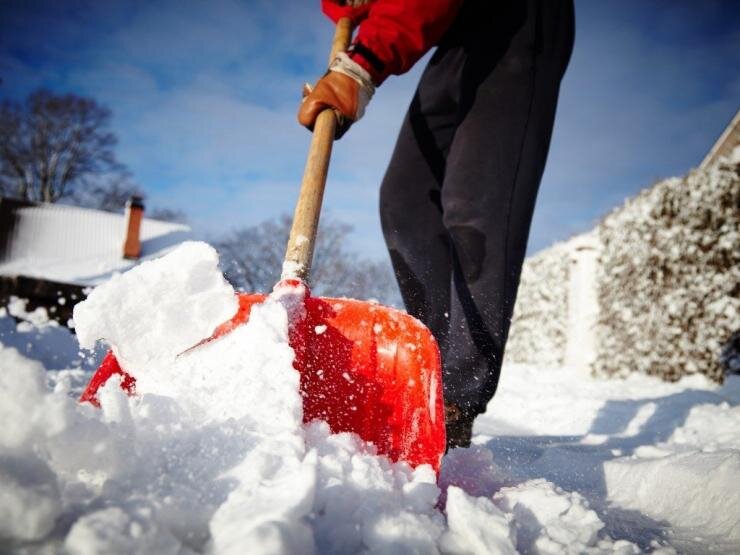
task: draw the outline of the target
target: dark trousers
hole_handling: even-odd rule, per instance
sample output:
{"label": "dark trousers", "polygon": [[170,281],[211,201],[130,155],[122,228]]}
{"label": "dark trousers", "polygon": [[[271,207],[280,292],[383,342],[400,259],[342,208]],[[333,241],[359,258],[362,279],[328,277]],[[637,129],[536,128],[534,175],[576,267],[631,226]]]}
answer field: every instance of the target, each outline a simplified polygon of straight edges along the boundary
{"label": "dark trousers", "polygon": [[407,311],[428,326],[439,342],[443,362],[445,399],[472,415],[483,412],[496,389],[527,242],[531,218],[548,151],[560,85],[572,49],[574,29],[573,0],[468,0],[424,71],[402,127],[381,188],[380,205],[383,232]]}

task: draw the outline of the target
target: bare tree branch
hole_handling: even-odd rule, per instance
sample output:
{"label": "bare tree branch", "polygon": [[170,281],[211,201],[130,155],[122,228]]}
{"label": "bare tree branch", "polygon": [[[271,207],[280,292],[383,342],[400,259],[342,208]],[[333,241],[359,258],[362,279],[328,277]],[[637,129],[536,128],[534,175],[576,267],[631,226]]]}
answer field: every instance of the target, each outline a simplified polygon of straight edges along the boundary
{"label": "bare tree branch", "polygon": [[114,134],[108,130],[112,112],[92,99],[71,94],[61,95],[42,89],[31,94],[23,104],[7,100],[0,105],[0,190],[5,194],[13,193],[20,198],[33,201],[56,202],[62,198],[72,196],[77,190],[92,182],[91,178],[96,176],[122,174],[126,171],[117,161],[113,150],[117,142]]}
{"label": "bare tree branch", "polygon": [[[314,257],[311,282],[313,294],[364,299],[375,299],[386,304],[401,306],[400,297],[390,265],[387,261],[377,261],[363,258],[347,248],[347,238],[352,229],[349,225],[325,218],[321,222]],[[221,256],[222,267],[229,280],[236,288],[251,292],[269,292],[279,279],[291,221],[286,215],[257,225],[236,231],[215,244]]]}
{"label": "bare tree branch", "polygon": [[124,173],[79,180],[81,186],[75,188],[72,193],[62,200],[79,206],[112,212],[120,212],[124,207],[128,199],[132,196],[138,196],[142,198],[146,196],[142,189],[131,181],[128,174]]}

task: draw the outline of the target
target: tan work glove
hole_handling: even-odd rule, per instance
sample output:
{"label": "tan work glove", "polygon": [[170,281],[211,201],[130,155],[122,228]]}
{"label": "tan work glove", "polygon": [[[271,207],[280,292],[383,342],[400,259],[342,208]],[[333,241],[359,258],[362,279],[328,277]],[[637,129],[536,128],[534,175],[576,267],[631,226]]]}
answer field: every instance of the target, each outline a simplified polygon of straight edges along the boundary
{"label": "tan work glove", "polygon": [[304,97],[298,112],[298,120],[300,124],[312,130],[319,113],[328,108],[332,108],[337,116],[338,123],[336,133],[336,139],[340,138],[349,128],[352,124],[363,116],[366,106],[374,94],[375,87],[368,72],[353,60],[345,53],[340,53],[334,60],[326,73],[312,89],[308,84],[304,86]]}

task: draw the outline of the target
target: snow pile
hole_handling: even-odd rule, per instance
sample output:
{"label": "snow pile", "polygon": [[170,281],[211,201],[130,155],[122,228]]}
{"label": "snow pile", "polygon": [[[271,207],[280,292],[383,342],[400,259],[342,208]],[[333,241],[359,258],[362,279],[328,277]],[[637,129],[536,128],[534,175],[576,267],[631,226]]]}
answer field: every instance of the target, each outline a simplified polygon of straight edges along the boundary
{"label": "snow pile", "polygon": [[598,281],[603,329],[601,333],[596,369],[602,374],[621,374],[637,370],[673,381],[686,374],[701,373],[716,381],[723,380],[719,353],[732,334],[740,328],[740,234],[740,165],[734,164],[691,173],[684,178],[663,181],[646,190],[606,218],[599,227],[603,248]]}
{"label": "snow pile", "polygon": [[513,314],[506,351],[506,360],[511,362],[561,366],[564,360],[567,340],[566,334],[568,310],[569,252],[567,243],[559,243],[525,260],[522,271],[519,291]]}
{"label": "snow pile", "polygon": [[[531,511],[538,526],[578,517],[583,523],[577,530],[598,530],[599,523],[580,516],[579,503],[587,503],[603,524],[600,534],[627,539],[649,550],[668,544],[685,553],[736,553],[740,548],[740,497],[736,485],[740,477],[740,377],[731,377],[721,389],[702,375],[688,376],[673,384],[634,372],[625,379],[593,379],[568,369],[549,369],[545,372],[534,367],[508,366],[503,372],[499,390],[488,411],[476,423],[474,442],[495,452],[501,475],[510,475],[500,483],[484,484],[478,493],[493,493],[495,502],[502,497],[519,500],[535,495],[537,481],[545,478],[550,484],[541,486],[541,499],[518,511],[519,547],[526,545],[526,511]],[[547,514],[546,505],[557,506],[544,495],[553,485],[571,492],[572,508],[553,510],[553,517]],[[511,496],[507,484],[529,484],[523,496]],[[527,544],[549,545],[548,538],[557,541],[557,532]],[[469,468],[468,475],[479,476],[483,473]]]}
{"label": "snow pile", "polygon": [[513,488],[504,488],[493,497],[500,502],[502,507],[512,512],[517,519],[519,532],[519,544],[523,551],[554,555],[565,552],[574,552],[573,547],[579,546],[578,551],[587,551],[588,546],[595,546],[607,552],[614,552],[632,553],[636,551],[635,546],[629,542],[621,541],[614,544],[607,540],[599,542],[598,535],[604,524],[579,493],[567,493],[545,479],[535,479]]}
{"label": "snow pile", "polygon": [[98,337],[111,338],[126,367],[137,378],[137,396],[127,397],[115,376],[99,391],[100,409],[77,403],[67,376],[48,377],[43,366],[8,347],[0,349],[0,420],[5,424],[0,435],[0,546],[19,553],[63,550],[70,554],[107,553],[350,553],[357,552],[478,553],[551,552],[554,546],[574,552],[612,552],[621,546],[601,531],[605,525],[578,494],[565,492],[546,480],[511,485],[499,492],[480,490],[481,485],[503,484],[504,479],[487,450],[460,450],[446,462],[441,489],[431,468],[391,462],[353,434],[332,434],[324,422],[303,423],[298,374],[292,367],[293,353],[288,343],[288,313],[296,307],[291,295],[276,296],[253,308],[249,323],[221,338],[183,353],[201,334],[206,335],[235,309],[233,291],[223,283],[212,249],[203,244],[186,244],[160,261],[144,265],[99,287],[77,311],[79,336],[88,346]]}
{"label": "snow pile", "polygon": [[625,507],[641,510],[651,517],[665,520],[688,529],[695,529],[698,536],[714,536],[740,544],[740,489],[734,486],[740,476],[740,406],[731,407],[727,402],[717,405],[700,405],[692,408],[684,425],[676,429],[666,443],[636,449],[633,457],[607,462],[605,466],[606,483],[613,500]]}

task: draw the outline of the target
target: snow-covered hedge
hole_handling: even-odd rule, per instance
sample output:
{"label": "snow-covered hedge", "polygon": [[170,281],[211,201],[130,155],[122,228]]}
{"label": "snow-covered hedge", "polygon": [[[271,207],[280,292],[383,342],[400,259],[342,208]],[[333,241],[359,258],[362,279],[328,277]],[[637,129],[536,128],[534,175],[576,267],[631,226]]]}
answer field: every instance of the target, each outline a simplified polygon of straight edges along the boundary
{"label": "snow-covered hedge", "polygon": [[567,243],[559,243],[525,260],[522,272],[519,291],[506,348],[506,360],[511,362],[558,366],[562,365],[565,356],[567,321],[567,295],[569,260]]}
{"label": "snow-covered hedge", "polygon": [[598,228],[603,247],[597,278],[600,313],[600,332],[595,372],[608,375],[622,375],[634,371],[657,375],[672,382],[687,374],[701,373],[716,381],[722,381],[720,354],[723,346],[740,325],[740,164],[725,164],[709,170],[696,170],[685,177],[665,180],[647,189],[605,218]]}

